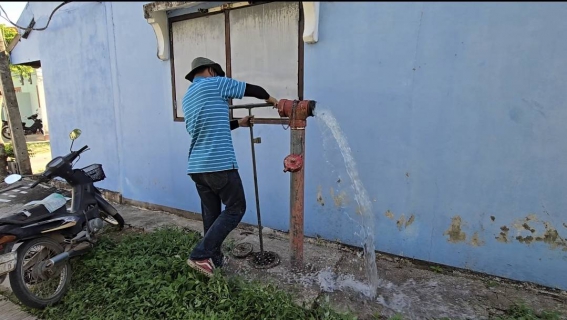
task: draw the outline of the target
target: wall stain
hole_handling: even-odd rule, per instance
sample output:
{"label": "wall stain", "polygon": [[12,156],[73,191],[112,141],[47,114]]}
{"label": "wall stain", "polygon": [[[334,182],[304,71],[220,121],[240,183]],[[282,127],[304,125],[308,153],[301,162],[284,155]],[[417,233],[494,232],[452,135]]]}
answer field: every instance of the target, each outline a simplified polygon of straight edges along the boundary
{"label": "wall stain", "polygon": [[444,235],[448,235],[449,237],[448,241],[452,243],[456,243],[465,241],[466,239],[466,235],[461,229],[462,220],[461,217],[457,215],[457,216],[453,217],[451,223],[451,225],[447,231],[445,231]]}
{"label": "wall stain", "polygon": [[498,237],[496,237],[496,240],[503,243],[508,243],[508,235],[509,229],[507,226],[503,226],[499,228],[501,229],[501,231]]}
{"label": "wall stain", "polygon": [[476,247],[484,245],[484,241],[481,240],[479,236],[478,232],[475,232],[472,237],[471,240],[470,244]]}
{"label": "wall stain", "polygon": [[398,220],[396,224],[397,224],[398,229],[401,231],[403,226],[406,221],[405,216],[404,214],[401,214],[401,216]]}
{"label": "wall stain", "polygon": [[[567,251],[567,241],[559,235],[558,231],[551,223],[544,221],[539,221],[535,214],[531,214],[526,217],[515,221],[513,226],[517,231],[518,233],[527,231],[531,231],[531,235],[524,236],[518,235],[514,238],[520,243],[529,245],[534,242],[542,242],[548,244],[552,250],[560,248],[564,251]],[[501,242],[508,243],[508,233],[509,229],[507,226],[503,226],[499,229],[503,230],[496,239]],[[539,223],[543,224],[545,231],[541,234],[537,235],[536,229],[529,225],[528,222],[535,223]]]}
{"label": "wall stain", "polygon": [[532,236],[528,236],[524,237],[520,236],[517,236],[516,239],[521,243],[530,244],[536,239]]}
{"label": "wall stain", "polygon": [[341,191],[338,195],[335,196],[335,193],[333,188],[331,188],[330,191],[331,197],[332,197],[335,204],[335,206],[340,207],[347,203],[347,195],[345,191]]}
{"label": "wall stain", "polygon": [[387,210],[384,215],[388,218],[393,220],[394,218],[394,214],[389,210]]}
{"label": "wall stain", "polygon": [[325,205],[322,193],[322,187],[320,186],[318,186],[317,198],[317,202],[322,206],[324,206]]}
{"label": "wall stain", "polygon": [[557,230],[548,222],[544,222],[545,228],[546,230],[543,237],[543,241],[551,246],[551,249],[556,249],[562,246],[563,250],[563,251],[567,251],[567,241],[561,237],[559,235]]}
{"label": "wall stain", "polygon": [[415,215],[414,217],[413,213],[407,221],[405,225],[405,229],[406,228],[412,224],[415,220]]}

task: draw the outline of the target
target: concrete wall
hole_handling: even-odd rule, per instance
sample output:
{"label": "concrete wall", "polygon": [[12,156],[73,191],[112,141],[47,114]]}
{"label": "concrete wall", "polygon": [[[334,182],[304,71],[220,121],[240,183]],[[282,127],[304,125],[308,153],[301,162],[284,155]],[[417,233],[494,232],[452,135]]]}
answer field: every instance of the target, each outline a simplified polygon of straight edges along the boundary
{"label": "concrete wall", "polygon": [[[567,222],[565,192],[567,185],[567,168],[562,160],[567,154],[567,146],[560,140],[566,135],[567,61],[563,56],[567,46],[563,36],[567,31],[567,5],[563,3],[321,3],[320,42],[305,46],[305,97],[319,101],[318,112],[331,111],[336,117],[351,147],[364,186],[373,202],[377,250],[566,289],[564,267],[567,256]],[[68,131],[77,126],[84,132],[77,144],[87,144],[93,149],[81,159],[81,164],[103,163],[108,177],[99,186],[121,192],[127,198],[199,212],[199,199],[185,171],[189,139],[182,122],[172,122],[170,62],[157,60],[155,34],[142,16],[142,3],[75,3],[60,9],[69,13],[55,15],[47,31],[33,33],[14,48],[12,59],[33,59],[25,47],[40,48],[50,123],[53,154],[68,152]],[[357,207],[340,151],[326,127],[316,118],[308,120],[306,159],[306,233],[360,246],[355,222]],[[254,130],[263,140],[257,148],[260,194],[265,226],[288,230],[289,175],[282,173],[282,160],[288,153],[289,133],[279,126],[259,125]],[[248,132],[240,128],[233,135],[249,206],[244,222],[256,223]],[[43,4],[30,3],[28,10],[41,19],[50,13]]]}

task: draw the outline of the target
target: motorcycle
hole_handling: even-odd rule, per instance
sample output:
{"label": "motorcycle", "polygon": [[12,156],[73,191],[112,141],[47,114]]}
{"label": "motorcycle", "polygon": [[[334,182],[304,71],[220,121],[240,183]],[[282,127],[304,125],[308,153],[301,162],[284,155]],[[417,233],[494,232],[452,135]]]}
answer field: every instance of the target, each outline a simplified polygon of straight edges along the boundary
{"label": "motorcycle", "polygon": [[[72,151],[73,142],[80,136],[81,130],[75,129],[70,133],[71,146],[69,155],[54,157],[46,166],[44,173],[29,188],[34,188],[40,183],[58,177],[67,181],[72,188],[71,205],[68,211],[66,204],[68,199],[59,193],[54,193],[40,201],[35,201],[24,206],[23,210],[11,216],[0,219],[0,283],[9,275],[10,285],[15,296],[25,305],[31,308],[41,309],[59,302],[65,294],[69,286],[71,278],[71,268],[69,259],[88,253],[97,244],[97,234],[102,230],[105,222],[123,229],[124,219],[112,205],[104,199],[99,189],[95,188],[94,183],[105,179],[105,174],[100,164],[93,164],[82,169],[73,169],[74,162],[84,152],[89,149],[87,145],[76,151]],[[23,178],[19,175],[13,174],[6,177],[5,182],[12,185]]]}
{"label": "motorcycle", "polygon": [[[44,134],[42,120],[38,118],[38,114],[36,113],[26,118],[29,120],[34,120],[33,124],[29,127],[27,127],[25,122],[21,122],[24,130],[24,135],[29,135],[39,133]],[[1,133],[4,138],[11,141],[11,131],[9,127],[8,121],[2,119],[2,126]]]}

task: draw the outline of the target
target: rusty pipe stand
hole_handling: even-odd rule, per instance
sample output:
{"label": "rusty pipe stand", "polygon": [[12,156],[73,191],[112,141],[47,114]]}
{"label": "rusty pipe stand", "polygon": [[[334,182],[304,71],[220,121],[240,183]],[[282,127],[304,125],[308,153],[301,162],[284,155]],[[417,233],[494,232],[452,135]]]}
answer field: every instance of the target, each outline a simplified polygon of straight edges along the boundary
{"label": "rusty pipe stand", "polygon": [[[290,226],[289,231],[291,255],[291,264],[294,269],[301,269],[303,265],[304,224],[304,188],[305,174],[303,166],[296,171],[291,173],[290,182]],[[305,135],[305,129],[291,129],[290,151],[292,155],[299,156],[302,162],[304,161]]]}
{"label": "rusty pipe stand", "polygon": [[280,116],[290,118],[289,126],[291,129],[290,150],[291,154],[284,159],[284,172],[291,172],[290,183],[290,225],[289,230],[291,257],[290,258],[292,269],[300,271],[303,267],[304,219],[304,190],[305,174],[304,170],[305,146],[305,130],[307,117],[314,116],[315,101],[304,100],[300,101],[296,100],[280,100],[277,107]]}

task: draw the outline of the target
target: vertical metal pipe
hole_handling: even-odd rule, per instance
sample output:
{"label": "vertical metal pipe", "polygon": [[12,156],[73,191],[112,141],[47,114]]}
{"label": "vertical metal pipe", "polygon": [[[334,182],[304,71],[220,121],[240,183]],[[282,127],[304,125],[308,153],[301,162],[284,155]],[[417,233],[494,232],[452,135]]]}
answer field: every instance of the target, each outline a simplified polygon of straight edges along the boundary
{"label": "vertical metal pipe", "polygon": [[[262,253],[264,252],[263,247],[263,239],[261,219],[259,199],[258,183],[257,178],[256,160],[255,155],[255,144],[253,130],[253,125],[251,122],[249,125],[250,133],[251,149],[252,155],[253,173],[255,192],[256,207],[259,233],[260,252]],[[248,109],[249,116],[251,116],[251,109]]]}
{"label": "vertical metal pipe", "polygon": [[[303,266],[303,253],[304,231],[304,166],[302,166],[300,170],[291,173],[290,204],[290,232],[291,264],[294,269],[301,269]],[[291,129],[291,154],[301,155],[304,160],[305,138],[305,128],[299,129]]]}

